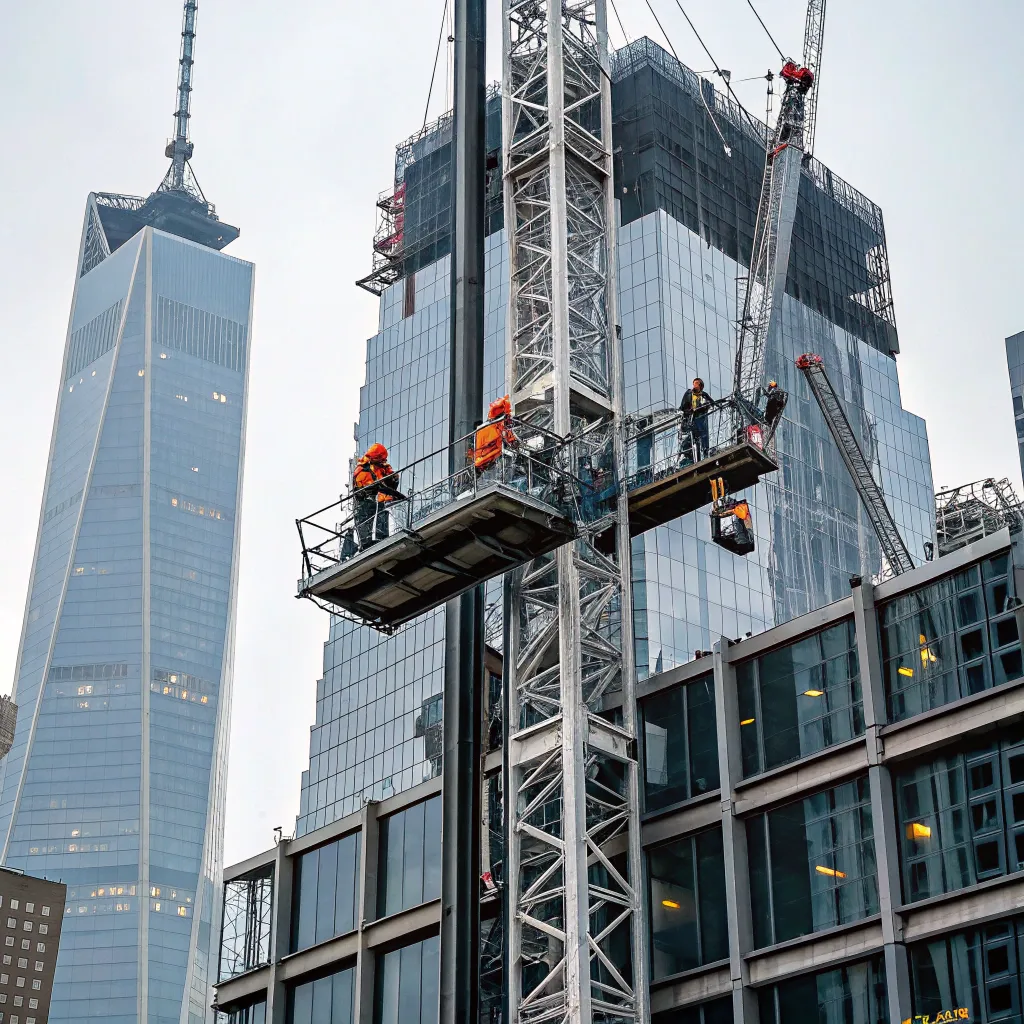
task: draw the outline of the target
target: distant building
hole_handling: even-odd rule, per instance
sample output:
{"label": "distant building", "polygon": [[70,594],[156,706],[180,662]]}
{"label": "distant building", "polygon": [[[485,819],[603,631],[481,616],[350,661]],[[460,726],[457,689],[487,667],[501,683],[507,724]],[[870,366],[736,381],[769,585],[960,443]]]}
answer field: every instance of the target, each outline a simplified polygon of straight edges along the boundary
{"label": "distant building", "polygon": [[17,721],[17,705],[13,703],[10,697],[4,696],[0,698],[0,761],[8,754],[13,744]]}
{"label": "distant building", "polygon": [[67,893],[66,885],[0,867],[0,961],[0,1021],[4,1024],[47,1024]]}
{"label": "distant building", "polygon": [[1024,478],[1024,331],[1005,339],[1006,352],[1020,462],[1022,469],[1022,478]]}

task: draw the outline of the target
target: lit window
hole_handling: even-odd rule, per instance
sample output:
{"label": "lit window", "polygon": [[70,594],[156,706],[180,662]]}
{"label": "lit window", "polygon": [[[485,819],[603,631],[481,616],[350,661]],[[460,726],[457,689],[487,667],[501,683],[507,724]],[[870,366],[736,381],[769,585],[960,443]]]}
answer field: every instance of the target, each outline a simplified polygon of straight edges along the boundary
{"label": "lit window", "polygon": [[3,955],[3,965],[10,965],[12,961],[11,955]]}
{"label": "lit window", "polygon": [[38,1000],[33,998],[29,998],[29,1005],[28,1003],[30,1009],[34,1009],[38,1008]]}
{"label": "lit window", "polygon": [[810,689],[803,692],[803,695],[814,698],[822,697],[825,692],[820,690],[814,689]]}
{"label": "lit window", "polygon": [[160,358],[162,359],[166,359],[168,358],[166,353],[160,353]]}
{"label": "lit window", "polygon": [[10,906],[13,911],[19,909],[19,901],[16,899],[12,899],[10,902]]}
{"label": "lit window", "polygon": [[187,916],[187,908],[184,906],[178,906],[177,910],[177,914],[179,917],[183,917]]}
{"label": "lit window", "polygon": [[156,912],[161,912],[161,904],[159,901],[155,901],[152,905],[152,909]]}
{"label": "lit window", "polygon": [[680,909],[680,904],[677,902],[669,899],[662,900],[662,906],[663,906],[669,909],[676,910]]}
{"label": "lit window", "polygon": [[8,946],[13,946],[15,941],[13,936],[7,936],[5,939],[5,944]]}
{"label": "lit window", "polygon": [[[158,887],[151,887],[150,893],[151,897],[159,897],[161,894],[161,889]],[[174,675],[170,678],[174,681]]]}
{"label": "lit window", "polygon": [[913,669],[905,666],[901,666],[898,670],[898,674],[902,676],[909,677],[913,677],[914,673]]}
{"label": "lit window", "polygon": [[74,385],[70,385],[69,388],[69,393],[73,392]]}
{"label": "lit window", "polygon": [[222,394],[221,393],[220,399],[219,399],[221,403],[226,403],[226,395]]}
{"label": "lit window", "polygon": [[214,391],[212,396],[214,400],[219,400],[220,396],[218,392]]}
{"label": "lit window", "polygon": [[188,399],[188,397],[182,394],[176,394],[176,399],[183,401],[187,403]]}
{"label": "lit window", "polygon": [[847,877],[844,872],[821,865],[816,865],[814,870],[818,873],[825,876],[838,878],[842,879]]}
{"label": "lit window", "polygon": [[94,370],[91,375],[94,376],[96,375],[96,371]]}
{"label": "lit window", "polygon": [[0,984],[5,985],[9,983],[9,977],[5,972],[0,975]]}
{"label": "lit window", "polygon": [[191,466],[191,471],[198,473],[199,471],[199,467],[193,466],[192,468]]}
{"label": "lit window", "polygon": [[178,503],[178,498],[176,497],[172,497],[171,502],[171,503],[173,507],[177,507]]}
{"label": "lit window", "polygon": [[742,726],[746,726],[755,723],[755,718],[749,718],[741,721],[740,724]]}
{"label": "lit window", "polygon": [[[20,995],[16,995],[13,1001],[15,1006],[19,1007],[23,1005],[25,999]],[[18,980],[23,982],[23,978]]]}
{"label": "lit window", "polygon": [[145,373],[144,369],[141,369],[137,372],[139,377],[143,377]]}
{"label": "lit window", "polygon": [[16,987],[20,988],[24,988],[25,984],[25,977],[18,977],[16,981]]}
{"label": "lit window", "polygon": [[931,827],[918,822],[914,822],[906,826],[906,835],[909,840],[922,840],[931,838],[932,832]]}
{"label": "lit window", "polygon": [[75,575],[80,575],[84,574],[84,567],[75,567]]}

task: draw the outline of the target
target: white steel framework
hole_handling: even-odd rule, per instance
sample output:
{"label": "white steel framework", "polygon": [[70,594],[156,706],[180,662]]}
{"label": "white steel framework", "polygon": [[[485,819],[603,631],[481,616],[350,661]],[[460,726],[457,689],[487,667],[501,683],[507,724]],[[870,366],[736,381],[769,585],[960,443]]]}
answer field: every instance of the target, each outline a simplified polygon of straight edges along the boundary
{"label": "white steel framework", "polygon": [[[647,1021],[648,1016],[643,942],[628,525],[625,494],[616,509],[618,543],[612,556],[598,550],[590,533],[509,575],[509,648],[505,654],[509,773],[506,790],[509,1008],[512,1023]],[[622,360],[615,341],[614,220],[606,8],[604,0],[503,0],[504,60],[504,171],[511,282],[506,376],[516,412],[564,436],[574,431],[588,454],[621,464]],[[604,696],[621,689],[623,713],[616,721],[600,715]]]}

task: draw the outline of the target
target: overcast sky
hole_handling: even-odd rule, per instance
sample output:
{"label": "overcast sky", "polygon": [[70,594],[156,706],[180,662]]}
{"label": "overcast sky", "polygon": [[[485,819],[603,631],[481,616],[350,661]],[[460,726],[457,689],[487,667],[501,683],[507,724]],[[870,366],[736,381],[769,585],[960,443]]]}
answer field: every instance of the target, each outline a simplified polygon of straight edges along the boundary
{"label": "overcast sky", "polygon": [[[198,179],[222,217],[243,231],[228,252],[257,264],[226,845],[228,864],[271,846],[273,825],[293,829],[328,618],[292,596],[299,567],[294,519],[332,501],[343,487],[367,339],[376,329],[376,300],[352,284],[369,270],[376,196],[391,180],[394,144],[421,127],[444,0],[357,4],[346,0],[201,0],[192,129]],[[1021,484],[1002,338],[1024,329],[1021,283],[1024,209],[1021,203],[1024,5],[1019,1],[831,0],[826,28],[816,155],[884,208],[902,353],[898,359],[905,407],[928,419],[936,484],[950,485],[993,474]],[[92,190],[148,195],[164,174],[163,146],[171,129],[181,12],[180,0],[54,0],[5,5],[0,59],[0,333],[7,378],[2,417],[0,532],[0,690],[11,690],[86,196]],[[718,63],[740,80],[779,66],[777,56],[744,0],[683,0]],[[784,50],[799,55],[804,13],[802,0],[759,0],[757,7]],[[651,0],[682,60],[698,72],[711,67],[672,0]],[[663,40],[643,0],[616,0],[627,33]],[[491,78],[500,78],[500,5],[491,3]],[[736,86],[754,112],[764,112],[764,82]],[[431,119],[445,108],[444,81],[435,90]]]}

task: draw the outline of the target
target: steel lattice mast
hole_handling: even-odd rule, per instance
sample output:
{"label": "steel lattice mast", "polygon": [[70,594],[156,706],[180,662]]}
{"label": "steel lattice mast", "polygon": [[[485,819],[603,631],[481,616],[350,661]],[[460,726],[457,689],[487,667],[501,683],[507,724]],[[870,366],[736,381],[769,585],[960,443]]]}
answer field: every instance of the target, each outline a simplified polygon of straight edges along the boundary
{"label": "steel lattice mast", "polygon": [[160,187],[161,190],[182,190],[202,199],[202,194],[188,164],[195,148],[189,138],[189,126],[198,0],[184,0],[176,109],[174,113],[175,125],[175,135],[166,145],[165,154],[172,161]]}
{"label": "steel lattice mast", "polygon": [[[508,775],[506,786],[509,1017],[513,1023],[647,1021],[646,964],[641,916],[633,648],[626,497],[619,495],[617,553],[603,555],[587,535],[511,575],[505,671]],[[506,220],[511,280],[506,374],[517,415],[545,425],[564,437],[574,430],[618,468],[622,459],[619,423],[622,411],[621,358],[615,336],[615,279],[610,87],[605,0],[565,0],[556,8],[544,0],[504,0],[504,159]],[[617,725],[597,714],[605,697],[622,692],[622,713]]]}

